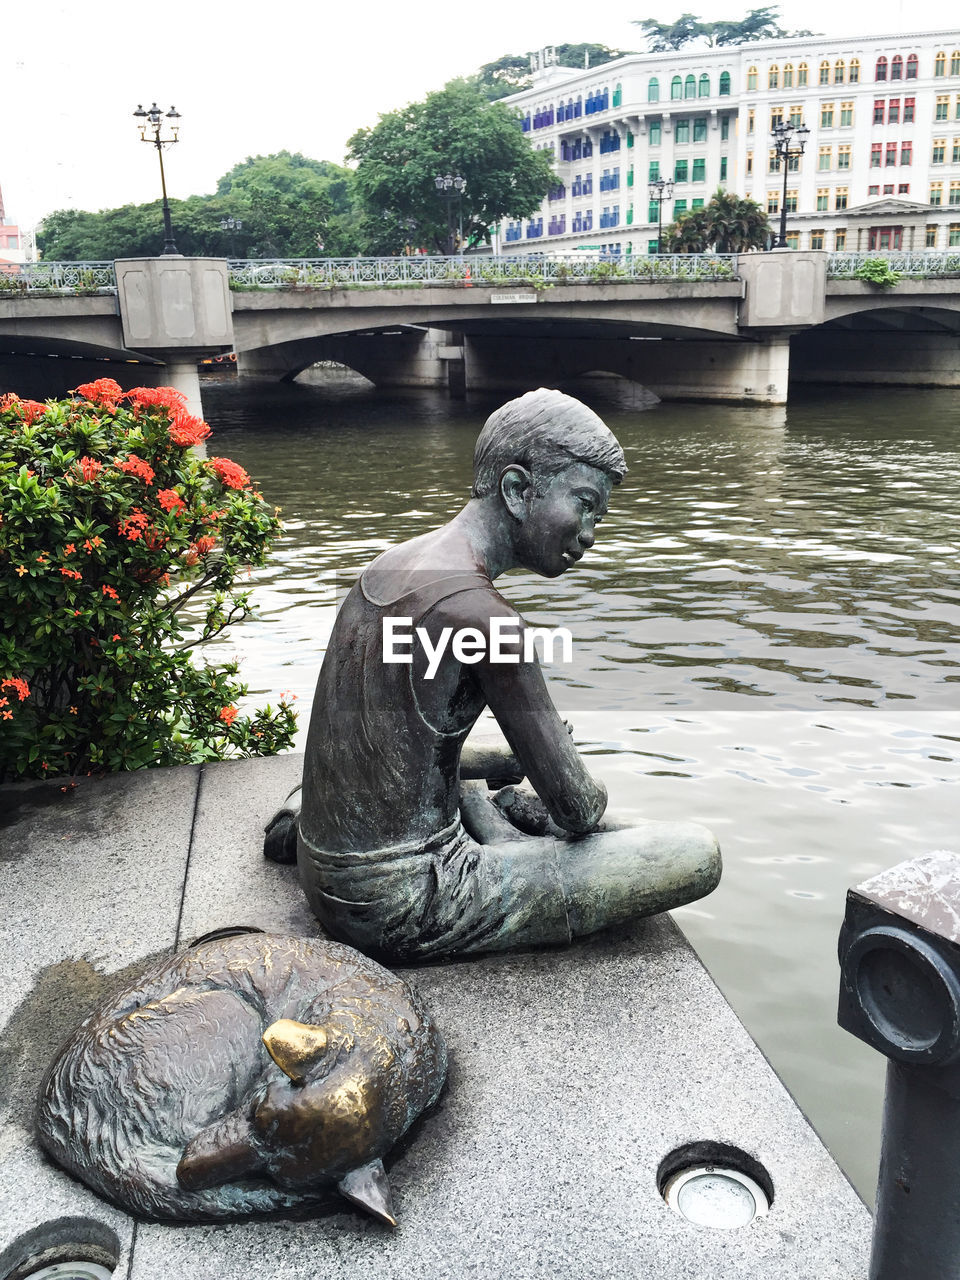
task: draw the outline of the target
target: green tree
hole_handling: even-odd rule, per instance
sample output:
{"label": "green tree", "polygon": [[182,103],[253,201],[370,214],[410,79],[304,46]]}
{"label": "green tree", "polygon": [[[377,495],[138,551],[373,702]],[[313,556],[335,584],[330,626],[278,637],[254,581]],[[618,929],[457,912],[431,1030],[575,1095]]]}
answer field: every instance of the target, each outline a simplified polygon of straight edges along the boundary
{"label": "green tree", "polygon": [[641,27],[643,36],[648,40],[648,52],[662,52],[678,49],[696,39],[709,34],[710,24],[703,23],[692,13],[683,13],[672,23],[665,23],[653,18],[635,20],[633,24]]}
{"label": "green tree", "polygon": [[648,52],[662,52],[677,49],[697,39],[703,39],[711,47],[734,46],[766,39],[808,36],[815,33],[808,30],[788,31],[780,27],[778,21],[778,6],[767,5],[747,12],[740,20],[719,20],[707,23],[690,13],[684,13],[672,23],[665,23],[653,18],[636,20],[634,24],[640,26],[648,42]]}
{"label": "green tree", "polygon": [[773,233],[766,213],[760,205],[751,199],[742,198],[719,187],[703,209],[687,211],[664,231],[664,242],[670,252],[703,252],[712,249],[719,253],[740,253],[765,248]]}
{"label": "green tree", "polygon": [[456,80],[419,102],[381,116],[376,127],[358,130],[349,140],[349,156],[358,162],[355,178],[356,190],[367,216],[365,226],[375,225],[381,234],[375,250],[397,252],[410,242],[444,251],[447,239],[446,207],[435,191],[435,175],[458,172],[468,182],[459,210],[465,241],[489,240],[489,227],[505,217],[526,217],[538,208],[545,194],[557,181],[546,154],[532,149],[518,127],[516,115],[502,103],[488,101],[476,84]]}

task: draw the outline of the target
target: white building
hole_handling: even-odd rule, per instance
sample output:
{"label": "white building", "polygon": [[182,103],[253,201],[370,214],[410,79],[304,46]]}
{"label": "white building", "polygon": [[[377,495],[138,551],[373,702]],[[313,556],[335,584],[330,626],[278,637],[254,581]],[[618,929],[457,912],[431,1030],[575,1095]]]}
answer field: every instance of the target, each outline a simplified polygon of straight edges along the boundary
{"label": "white building", "polygon": [[531,146],[551,151],[560,182],[533,218],[501,226],[502,251],[561,253],[590,245],[616,252],[656,252],[657,205],[648,201],[649,180],[658,177],[674,180],[673,199],[662,208],[664,227],[681,211],[703,206],[719,185],[759,201],[777,226],[784,183],[769,130],[781,119],[805,124],[810,130],[803,158],[791,160],[787,183],[788,240],[793,247],[838,250],[960,248],[960,30],[850,38],[802,37],[718,49],[698,48],[630,56],[587,70],[556,67],[549,48],[533,58],[533,87],[504,100],[518,111]]}

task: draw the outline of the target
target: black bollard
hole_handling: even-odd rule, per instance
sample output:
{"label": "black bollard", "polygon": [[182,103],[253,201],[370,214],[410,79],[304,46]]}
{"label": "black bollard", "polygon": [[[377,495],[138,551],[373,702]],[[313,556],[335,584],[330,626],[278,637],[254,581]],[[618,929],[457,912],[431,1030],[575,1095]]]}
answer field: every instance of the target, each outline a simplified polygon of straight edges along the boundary
{"label": "black bollard", "polygon": [[841,1026],[888,1057],[881,1154],[869,1280],[949,1280],[960,1275],[960,856],[939,852],[898,865],[849,891],[839,947],[841,974],[838,1020]]}

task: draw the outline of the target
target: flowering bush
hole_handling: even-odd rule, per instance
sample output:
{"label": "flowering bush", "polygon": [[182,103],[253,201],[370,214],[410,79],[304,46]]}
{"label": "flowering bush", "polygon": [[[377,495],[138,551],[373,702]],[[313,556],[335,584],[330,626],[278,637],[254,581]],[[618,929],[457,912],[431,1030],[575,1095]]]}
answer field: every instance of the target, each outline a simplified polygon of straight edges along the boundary
{"label": "flowering bush", "polygon": [[110,378],[79,386],[71,399],[43,404],[9,395],[0,398],[0,751],[0,780],[187,763],[273,753],[290,746],[296,717],[285,700],[242,717],[235,703],[246,693],[235,664],[195,665],[191,650],[248,613],[248,594],[233,589],[239,566],[260,563],[280,525],[242,468],[224,457],[204,460],[189,450],[211,434],[208,425],[188,413],[183,395],[171,388],[138,388],[126,393]]}

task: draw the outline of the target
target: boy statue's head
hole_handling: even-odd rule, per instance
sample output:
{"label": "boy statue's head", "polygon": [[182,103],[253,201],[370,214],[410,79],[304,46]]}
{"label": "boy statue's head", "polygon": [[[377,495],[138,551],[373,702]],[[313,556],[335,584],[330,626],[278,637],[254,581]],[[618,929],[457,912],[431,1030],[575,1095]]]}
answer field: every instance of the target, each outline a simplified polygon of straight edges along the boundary
{"label": "boy statue's head", "polygon": [[509,536],[517,564],[547,577],[556,577],[577,562],[594,541],[595,527],[605,514],[612,486],[619,483],[627,469],[621,447],[611,431],[593,411],[579,401],[559,391],[540,388],[507,403],[490,415],[476,442],[472,496],[483,501],[497,495],[508,516]]}

